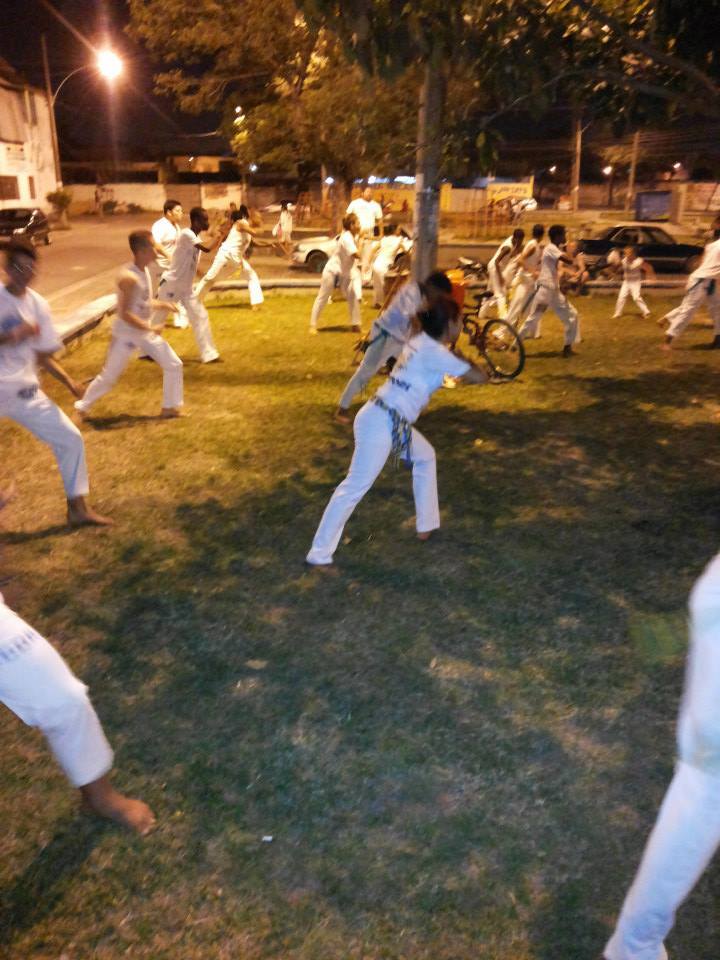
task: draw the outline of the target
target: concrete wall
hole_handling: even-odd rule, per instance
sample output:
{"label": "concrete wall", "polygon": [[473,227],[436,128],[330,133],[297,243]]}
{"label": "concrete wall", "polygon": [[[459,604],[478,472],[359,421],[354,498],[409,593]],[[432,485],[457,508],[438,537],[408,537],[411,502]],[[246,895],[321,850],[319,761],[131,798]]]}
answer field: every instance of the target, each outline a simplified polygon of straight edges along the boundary
{"label": "concrete wall", "polygon": [[[242,183],[181,184],[177,183],[110,183],[105,185],[106,199],[114,199],[120,204],[134,203],[151,212],[161,211],[165,200],[169,198],[178,200],[186,211],[195,206],[202,206],[210,210],[225,210],[230,202],[241,203],[243,198]],[[67,186],[74,196],[70,211],[71,215],[78,215],[95,211],[95,184],[74,184]],[[274,203],[283,191],[272,187],[256,187],[250,186],[247,191],[250,207],[259,208]]]}

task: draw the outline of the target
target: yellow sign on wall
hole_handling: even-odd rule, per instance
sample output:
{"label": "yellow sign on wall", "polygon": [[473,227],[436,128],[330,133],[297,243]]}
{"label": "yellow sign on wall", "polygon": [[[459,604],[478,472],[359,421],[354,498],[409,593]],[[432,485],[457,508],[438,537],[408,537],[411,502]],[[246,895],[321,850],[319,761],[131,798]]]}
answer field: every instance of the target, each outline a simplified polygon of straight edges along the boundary
{"label": "yellow sign on wall", "polygon": [[492,182],[488,183],[486,190],[486,202],[489,204],[497,203],[504,200],[516,200],[533,198],[534,177],[524,181],[504,183]]}

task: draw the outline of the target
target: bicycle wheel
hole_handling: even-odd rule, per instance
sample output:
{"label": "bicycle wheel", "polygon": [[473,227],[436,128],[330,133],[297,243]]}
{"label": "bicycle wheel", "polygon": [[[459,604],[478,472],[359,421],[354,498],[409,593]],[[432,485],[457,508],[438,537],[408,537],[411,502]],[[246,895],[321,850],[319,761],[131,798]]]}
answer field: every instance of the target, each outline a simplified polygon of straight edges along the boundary
{"label": "bicycle wheel", "polygon": [[476,344],[477,348],[497,378],[510,380],[516,378],[523,370],[525,362],[525,352],[523,343],[514,327],[502,320],[490,320],[483,327]]}

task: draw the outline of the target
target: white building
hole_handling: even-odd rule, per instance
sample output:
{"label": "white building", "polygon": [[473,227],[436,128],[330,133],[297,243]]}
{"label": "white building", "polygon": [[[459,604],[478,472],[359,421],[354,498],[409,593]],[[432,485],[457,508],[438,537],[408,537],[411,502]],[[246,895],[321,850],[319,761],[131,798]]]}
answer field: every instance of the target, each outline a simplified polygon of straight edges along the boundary
{"label": "white building", "polygon": [[44,92],[27,84],[8,63],[0,58],[0,209],[16,206],[35,206],[48,210],[46,195],[56,188],[50,115],[47,101]]}

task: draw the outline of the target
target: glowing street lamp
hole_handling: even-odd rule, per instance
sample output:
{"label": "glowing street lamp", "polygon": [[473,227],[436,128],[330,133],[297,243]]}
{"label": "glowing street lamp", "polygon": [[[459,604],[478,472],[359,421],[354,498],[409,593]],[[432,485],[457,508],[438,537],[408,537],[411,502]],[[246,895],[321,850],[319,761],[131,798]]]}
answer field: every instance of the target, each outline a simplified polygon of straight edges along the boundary
{"label": "glowing street lamp", "polygon": [[611,165],[607,165],[601,170],[604,175],[609,177],[613,172],[613,166]]}
{"label": "glowing street lamp", "polygon": [[112,81],[118,78],[123,72],[123,62],[119,56],[111,49],[105,49],[98,52],[96,59],[96,67],[99,73],[108,81]]}
{"label": "glowing street lamp", "polygon": [[548,168],[548,172],[552,175],[554,175],[557,171],[557,167],[556,165],[552,165],[552,166]]}

